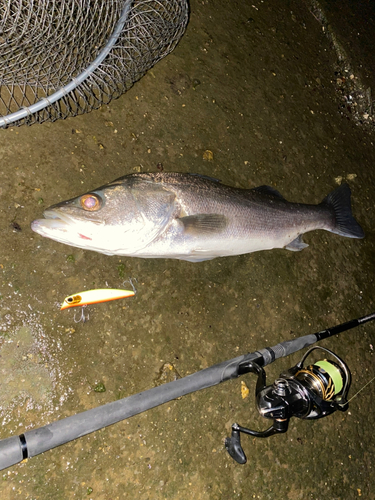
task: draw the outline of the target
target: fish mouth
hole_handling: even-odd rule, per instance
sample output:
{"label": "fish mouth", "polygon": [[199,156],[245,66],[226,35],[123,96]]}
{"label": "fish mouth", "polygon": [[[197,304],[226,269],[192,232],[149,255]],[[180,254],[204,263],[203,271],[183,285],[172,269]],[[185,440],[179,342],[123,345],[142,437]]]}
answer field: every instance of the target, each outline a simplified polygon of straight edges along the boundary
{"label": "fish mouth", "polygon": [[58,213],[56,211],[47,209],[43,214],[44,219],[38,219],[33,221],[31,225],[32,230],[38,233],[41,233],[41,230],[56,230],[65,231],[72,226],[72,221],[70,217],[64,214]]}
{"label": "fish mouth", "polygon": [[75,232],[79,239],[91,240],[92,238],[84,234],[85,230],[80,223],[68,215],[51,209],[46,209],[43,214],[44,218],[35,220],[31,224],[31,229],[42,236],[48,237],[60,241],[69,242]]}

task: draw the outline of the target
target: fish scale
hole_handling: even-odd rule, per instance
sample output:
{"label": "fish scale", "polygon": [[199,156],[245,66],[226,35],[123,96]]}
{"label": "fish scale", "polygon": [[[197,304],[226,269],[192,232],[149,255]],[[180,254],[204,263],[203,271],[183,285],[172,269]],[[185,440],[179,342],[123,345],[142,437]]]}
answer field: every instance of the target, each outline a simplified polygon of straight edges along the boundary
{"label": "fish scale", "polygon": [[172,258],[195,262],[277,248],[299,251],[308,246],[301,238],[305,232],[321,229],[346,237],[363,238],[365,233],[352,215],[351,202],[351,190],[347,184],[341,185],[316,205],[289,202],[274,188],[266,186],[249,189],[241,189],[225,185],[215,179],[195,174],[158,172],[130,174],[82,195],[52,206],[44,212],[44,218],[33,221],[31,228],[40,235],[69,245],[110,255],[132,256],[147,258]]}

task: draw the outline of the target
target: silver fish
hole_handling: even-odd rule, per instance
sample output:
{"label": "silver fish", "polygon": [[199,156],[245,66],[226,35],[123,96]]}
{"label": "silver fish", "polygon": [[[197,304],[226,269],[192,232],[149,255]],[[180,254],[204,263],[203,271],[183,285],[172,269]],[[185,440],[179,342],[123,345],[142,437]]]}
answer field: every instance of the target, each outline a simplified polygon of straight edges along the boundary
{"label": "silver fish", "polygon": [[239,189],[224,185],[215,179],[194,174],[174,173],[138,173],[124,176],[108,184],[83,195],[52,206],[44,212],[45,219],[32,221],[31,229],[41,235],[66,244],[107,254],[148,258],[173,258],[194,262],[276,248],[298,251],[308,246],[302,240],[302,235],[310,230],[323,229],[349,238],[364,238],[364,232],[352,215],[350,199],[351,193],[348,184],[343,184],[331,193],[318,205],[299,204],[286,201],[279,192],[267,185],[251,189]]}

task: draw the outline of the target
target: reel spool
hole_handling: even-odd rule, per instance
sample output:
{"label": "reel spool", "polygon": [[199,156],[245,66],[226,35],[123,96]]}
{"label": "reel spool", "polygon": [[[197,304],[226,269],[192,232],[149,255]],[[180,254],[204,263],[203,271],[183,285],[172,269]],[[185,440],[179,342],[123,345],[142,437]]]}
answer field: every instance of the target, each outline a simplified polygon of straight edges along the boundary
{"label": "reel spool", "polygon": [[[240,442],[240,432],[253,436],[263,438],[279,433],[287,432],[290,418],[295,417],[303,419],[318,419],[329,415],[337,410],[346,411],[348,407],[347,397],[351,381],[351,376],[348,367],[338,356],[328,349],[318,346],[309,349],[296,365],[280,375],[272,385],[266,386],[266,374],[263,368],[254,362],[247,362],[240,365],[239,374],[254,373],[258,375],[255,393],[259,412],[263,417],[274,420],[272,426],[263,431],[257,431],[242,427],[236,423],[232,425],[232,436],[225,439],[225,447],[234,460],[241,464],[246,463],[247,459]],[[305,361],[310,354],[317,349],[329,354],[334,360],[324,359],[304,367]]]}

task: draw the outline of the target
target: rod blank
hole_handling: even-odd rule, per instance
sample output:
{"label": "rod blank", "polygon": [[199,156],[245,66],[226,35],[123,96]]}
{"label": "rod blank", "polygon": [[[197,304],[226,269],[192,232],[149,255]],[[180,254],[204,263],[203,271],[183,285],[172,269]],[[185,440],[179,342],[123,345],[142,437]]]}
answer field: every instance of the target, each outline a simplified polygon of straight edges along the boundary
{"label": "rod blank", "polygon": [[323,339],[327,338],[375,319],[375,312],[367,316],[344,323],[323,331],[282,342],[270,348],[264,348],[258,351],[237,357],[220,363],[180,379],[150,389],[108,404],[100,406],[54,422],[45,426],[0,441],[0,470],[12,466],[26,458],[37,455],[73,440],[173,400],[191,393],[208,388],[239,376],[239,367],[241,363],[252,361],[262,366],[266,366],[279,358],[288,356]]}

